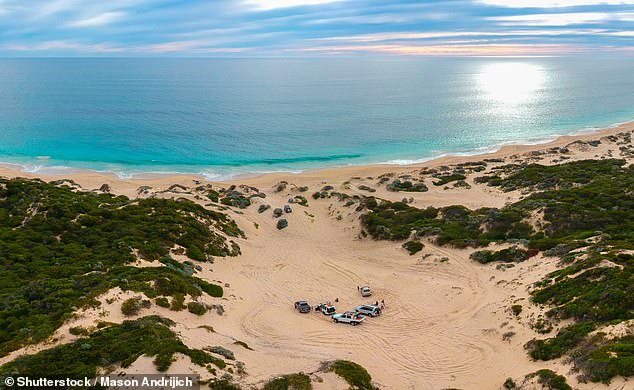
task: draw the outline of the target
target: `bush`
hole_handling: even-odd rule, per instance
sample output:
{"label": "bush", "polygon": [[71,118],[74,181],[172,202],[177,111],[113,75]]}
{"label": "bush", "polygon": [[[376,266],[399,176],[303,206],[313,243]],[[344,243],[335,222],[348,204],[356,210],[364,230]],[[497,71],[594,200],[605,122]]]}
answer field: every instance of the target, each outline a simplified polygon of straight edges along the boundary
{"label": "bush", "polygon": [[207,310],[204,305],[197,302],[191,302],[187,304],[188,311],[192,313],[200,316],[204,315],[207,311]]}
{"label": "bush", "polygon": [[183,310],[187,307],[184,303],[185,298],[183,294],[178,293],[177,295],[176,293],[172,299],[170,309],[174,311],[179,311]]}
{"label": "bush", "polygon": [[80,336],[88,336],[90,332],[89,333],[88,329],[79,326],[77,327],[73,327],[69,328],[69,332],[71,335]]}
{"label": "bush", "polygon": [[512,378],[507,378],[504,383],[502,387],[506,390],[514,390],[518,387],[517,386],[515,382]]}
{"label": "bush", "polygon": [[519,315],[522,311],[523,308],[522,305],[516,304],[517,305],[512,305],[511,308],[512,313],[516,316],[520,316]]}
{"label": "bush", "polygon": [[582,323],[570,325],[562,328],[554,338],[539,340],[533,340],[527,343],[526,347],[529,351],[530,356],[536,360],[549,360],[560,357],[578,344],[589,333],[597,327],[591,322],[584,322]]}
{"label": "bush", "polygon": [[511,262],[521,262],[527,260],[530,256],[532,254],[525,250],[515,247],[511,247],[499,251],[483,250],[475,252],[470,255],[470,258],[482,264],[486,264],[492,262],[498,261],[510,263]]}
{"label": "bush", "polygon": [[415,184],[410,181],[401,181],[400,179],[396,179],[391,183],[386,186],[388,191],[397,192],[401,191],[406,192],[427,192],[428,188],[425,184],[420,182]]}
{"label": "bush", "polygon": [[264,385],[263,390],[311,390],[312,386],[311,381],[309,376],[303,373],[298,373],[296,374],[291,374],[276,378],[270,381]]}
{"label": "bush", "polygon": [[148,300],[144,300],[140,297],[134,297],[128,299],[121,304],[121,310],[124,315],[129,316],[137,315],[143,308],[147,308],[151,307],[151,302]]}
{"label": "bush", "polygon": [[449,175],[439,176],[437,177],[438,181],[432,183],[436,186],[441,186],[454,181],[465,180],[466,178],[467,177],[461,174],[451,174]]}
{"label": "bush", "polygon": [[369,373],[361,366],[352,362],[341,360],[339,360],[334,362],[332,369],[336,374],[342,378],[349,384],[361,390],[373,390],[374,388],[371,382],[372,379]]}
{"label": "bush", "polygon": [[414,255],[416,253],[420,251],[424,248],[424,244],[419,241],[408,241],[403,244],[402,247],[407,250],[410,255]]}
{"label": "bush", "polygon": [[212,390],[241,390],[241,388],[237,385],[232,383],[228,380],[224,379],[220,379],[210,383],[208,387]]}
{"label": "bush", "polygon": [[221,346],[215,346],[210,348],[209,349],[210,352],[218,354],[230,360],[235,360],[235,356],[233,352]]}
{"label": "bush", "polygon": [[167,298],[165,297],[159,297],[155,299],[155,303],[159,306],[161,307],[168,308],[170,307],[170,304]]}
{"label": "bush", "polygon": [[565,376],[555,374],[552,370],[547,369],[543,369],[538,371],[533,375],[537,375],[538,381],[542,386],[544,388],[551,390],[574,390],[571,386],[567,384]]}

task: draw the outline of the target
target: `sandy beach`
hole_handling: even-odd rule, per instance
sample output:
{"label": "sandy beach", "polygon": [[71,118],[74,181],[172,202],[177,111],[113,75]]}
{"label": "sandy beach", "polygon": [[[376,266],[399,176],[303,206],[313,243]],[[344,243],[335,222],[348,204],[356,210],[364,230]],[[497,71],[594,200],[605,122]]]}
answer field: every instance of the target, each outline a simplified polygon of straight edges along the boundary
{"label": "sandy beach", "polygon": [[[496,152],[481,155],[445,157],[414,165],[371,165],[315,170],[296,174],[276,173],[212,183],[191,174],[124,180],[111,175],[82,171],[60,177],[21,172],[14,166],[0,166],[0,176],[38,178],[47,181],[70,179],[84,190],[98,190],[106,184],[111,193],[135,197],[183,197],[215,210],[220,208],[203,197],[196,187],[210,185],[214,187],[251,186],[266,194],[266,198],[256,198],[248,209],[225,208],[247,237],[237,240],[243,254],[237,257],[216,258],[214,262],[194,262],[203,268],[198,277],[224,285],[224,298],[203,297],[203,303],[223,306],[223,314],[211,311],[200,317],[186,312],[175,312],[155,305],[138,315],[160,314],[177,322],[175,330],[188,346],[198,348],[221,345],[231,349],[244,368],[244,374],[234,374],[235,381],[247,388],[260,385],[278,375],[299,372],[311,373],[316,389],[346,389],[348,385],[335,375],[318,371],[322,362],[343,359],[359,363],[369,371],[376,385],[383,389],[499,389],[506,378],[519,378],[544,367],[566,376],[570,384],[579,389],[626,389],[629,383],[618,377],[610,385],[578,383],[569,366],[561,359],[545,362],[532,362],[523,346],[538,335],[528,324],[547,309],[529,304],[529,286],[557,267],[557,259],[539,255],[508,269],[497,269],[495,265],[480,265],[468,258],[474,249],[454,249],[425,242],[425,248],[411,257],[401,246],[402,242],[376,241],[361,236],[359,215],[335,198],[313,199],[310,195],[326,186],[351,195],[369,195],[398,202],[405,197],[415,207],[463,205],[469,208],[500,207],[526,196],[520,191],[505,192],[473,181],[486,172],[469,173],[465,180],[469,187],[433,186],[429,177],[424,179],[430,191],[421,193],[392,192],[377,183],[379,176],[418,175],[421,170],[487,160],[487,173],[492,167],[515,163],[555,164],[584,159],[623,158],[633,162],[631,144],[625,149],[616,143],[627,133],[634,133],[634,121],[591,133],[561,137],[546,144],[505,146]],[[102,307],[78,312],[76,317],[60,328],[48,343],[26,347],[0,359],[0,365],[27,353],[76,339],[67,330],[75,326],[92,327],[98,321],[122,322],[125,318],[119,308],[122,301],[137,294],[113,290],[101,297]],[[319,313],[300,314],[292,308],[294,300],[306,299],[312,304],[331,301],[341,312],[363,303],[385,300],[385,313],[356,327],[335,323]],[[308,207],[292,204],[293,212],[285,215],[289,228],[278,230],[270,211],[258,213],[259,204],[281,207],[298,194],[308,198]],[[181,356],[168,372],[199,372],[204,379],[214,376]],[[148,373],[154,370],[151,359],[142,357],[125,372]],[[356,287],[368,284],[374,289],[373,297],[361,298]],[[526,308],[520,317],[509,312],[508,307],[519,302]],[[140,260],[136,266],[160,266]],[[243,341],[250,349],[234,343]]]}

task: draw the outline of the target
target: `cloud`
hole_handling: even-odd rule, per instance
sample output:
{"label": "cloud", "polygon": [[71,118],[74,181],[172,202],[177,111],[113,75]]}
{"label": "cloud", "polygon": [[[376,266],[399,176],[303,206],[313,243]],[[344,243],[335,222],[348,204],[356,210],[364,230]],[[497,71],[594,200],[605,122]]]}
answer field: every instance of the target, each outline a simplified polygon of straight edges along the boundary
{"label": "cloud", "polygon": [[387,45],[359,45],[337,46],[325,46],[302,49],[302,51],[324,54],[346,54],[357,53],[386,54],[406,56],[436,56],[440,55],[451,56],[504,56],[527,55],[557,55],[563,52],[571,53],[587,51],[586,48],[560,44],[541,44],[537,45],[531,44],[471,44],[441,45],[426,45],[424,46],[393,44]]}
{"label": "cloud", "polygon": [[125,16],[125,12],[105,12],[96,16],[86,18],[72,21],[66,24],[69,27],[97,27],[104,26],[110,24],[119,20]]}
{"label": "cloud", "polygon": [[272,10],[282,8],[286,8],[302,6],[309,6],[320,5],[343,1],[347,0],[245,0],[244,3],[253,8],[261,11]]}
{"label": "cloud", "polygon": [[[314,39],[317,41],[334,41],[357,42],[361,43],[366,42],[397,41],[410,40],[422,40],[446,38],[477,37],[507,37],[530,36],[534,37],[553,36],[582,35],[607,34],[606,30],[598,29],[578,29],[538,30],[533,29],[529,30],[491,31],[447,31],[425,32],[396,32],[372,34],[364,34],[348,36],[337,36]],[[610,35],[621,35],[616,32],[610,33]],[[629,31],[622,31],[619,33],[629,33]]]}
{"label": "cloud", "polygon": [[545,8],[568,7],[600,5],[621,5],[634,4],[634,0],[479,0],[480,3],[502,7],[517,8]]}
{"label": "cloud", "polygon": [[590,24],[598,24],[610,21],[634,21],[634,12],[611,13],[601,12],[586,12],[582,13],[566,13],[544,14],[516,15],[512,16],[492,17],[488,18],[489,20],[496,21],[503,26],[564,26]]}
{"label": "cloud", "polygon": [[[331,55],[339,53],[418,54],[477,55],[494,51],[518,54],[550,53],[556,49],[562,54],[594,49],[616,51],[623,47],[634,46],[634,0],[454,0],[450,1],[374,0],[120,0],[97,1],[77,0],[0,0],[0,56],[47,55],[78,55],[98,52],[131,55],[220,55],[228,53],[269,56],[306,55]],[[575,6],[571,9],[545,9],[540,6]]]}
{"label": "cloud", "polygon": [[5,44],[0,47],[5,50],[28,52],[53,51],[72,51],[86,53],[116,53],[125,51],[125,48],[119,47],[113,45],[101,43],[100,44],[82,43],[74,41],[52,40],[54,41],[45,41],[32,44]]}

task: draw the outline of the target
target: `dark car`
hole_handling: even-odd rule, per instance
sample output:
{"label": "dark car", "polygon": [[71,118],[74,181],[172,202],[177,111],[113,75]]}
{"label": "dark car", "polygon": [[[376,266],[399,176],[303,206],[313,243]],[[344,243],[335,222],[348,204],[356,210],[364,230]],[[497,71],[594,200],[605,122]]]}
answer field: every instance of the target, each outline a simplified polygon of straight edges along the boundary
{"label": "dark car", "polygon": [[311,312],[311,306],[305,301],[296,301],[294,305],[295,309],[299,311],[301,313],[307,313]]}

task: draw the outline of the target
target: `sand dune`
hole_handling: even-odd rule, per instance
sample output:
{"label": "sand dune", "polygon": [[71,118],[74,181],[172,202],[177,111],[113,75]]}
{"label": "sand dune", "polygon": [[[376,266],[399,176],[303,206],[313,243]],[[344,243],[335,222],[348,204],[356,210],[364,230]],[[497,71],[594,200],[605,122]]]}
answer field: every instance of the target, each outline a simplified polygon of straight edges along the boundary
{"label": "sand dune", "polygon": [[[238,340],[247,343],[254,351],[232,345],[237,359],[245,363],[247,375],[235,378],[243,385],[257,385],[277,375],[302,371],[312,373],[323,381],[315,383],[315,389],[344,389],[347,385],[333,373],[316,373],[321,362],[339,359],[351,360],[367,368],[378,385],[386,389],[498,389],[507,377],[517,378],[541,368],[552,368],[576,382],[562,361],[532,363],[522,345],[537,335],[528,325],[529,316],[542,310],[533,306],[518,319],[506,309],[516,301],[528,306],[528,286],[556,267],[555,260],[536,257],[507,270],[477,264],[469,259],[470,250],[443,248],[427,243],[423,250],[412,257],[395,242],[378,242],[360,238],[358,215],[334,199],[309,200],[309,207],[294,205],[294,213],[285,215],[290,227],[279,231],[270,213],[257,214],[257,206],[232,214],[248,237],[239,241],[243,254],[236,258],[217,258],[214,264],[202,263],[201,277],[227,284],[225,298],[207,300],[224,306],[225,314],[221,316],[211,312],[202,317],[155,307],[140,314],[159,313],[178,322],[177,331],[185,343],[198,348],[214,345],[228,345]],[[278,194],[272,190],[280,180],[309,187],[308,195],[328,183],[339,189],[351,180],[347,193],[364,193],[357,188],[359,183],[371,184],[376,181],[363,179],[388,172],[405,173],[422,168],[418,165],[353,167],[318,171],[295,175],[279,174],[240,179],[233,182],[256,186],[268,195],[259,202],[279,207],[296,193],[291,186]],[[499,207],[522,196],[518,193],[505,193],[474,183],[469,179],[472,189],[447,189],[431,186],[429,193],[409,193],[417,207],[463,204],[469,207]],[[385,300],[386,308],[382,317],[368,319],[358,327],[333,323],[330,318],[319,313],[300,314],[293,309],[293,301],[306,298],[311,304],[330,301],[341,311],[363,303]],[[186,176],[125,180],[91,173],[81,173],[72,178],[87,189],[99,188],[102,183],[109,183],[114,192],[135,197],[140,185],[149,185],[157,192],[176,182],[190,187],[197,178]],[[577,139],[596,139],[634,128],[632,123],[596,134],[562,138],[548,145],[532,146],[509,146],[494,154],[474,157],[451,157],[424,164],[428,167],[499,157],[509,163],[518,159],[531,160],[525,153],[566,145]],[[78,322],[89,324],[97,320],[122,321],[115,302],[102,313],[84,312]],[[591,158],[618,151],[618,147],[605,143],[596,149],[573,151],[573,159]],[[592,384],[574,385],[581,389],[622,389],[626,382],[617,379],[611,386]],[[149,358],[141,358],[127,371],[142,373],[153,369]],[[399,201],[405,194],[388,192],[382,187],[373,195]],[[183,357],[169,371],[197,370]],[[366,283],[374,289],[374,296],[362,299],[356,288]],[[15,171],[2,169],[0,175],[15,176]],[[199,325],[212,325],[216,333],[203,330]],[[540,161],[552,164],[554,157],[545,155]]]}

